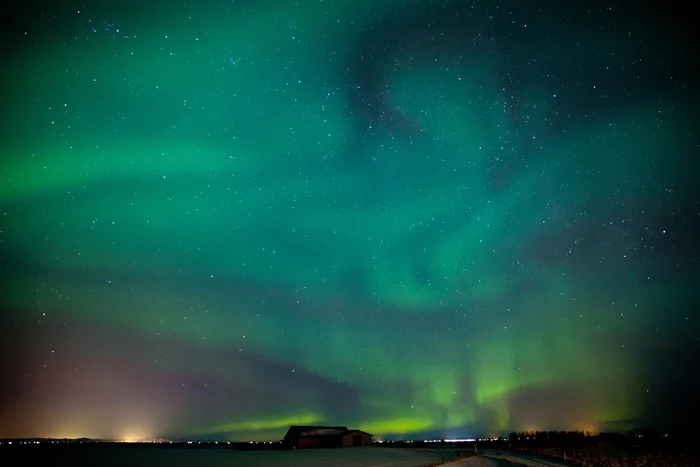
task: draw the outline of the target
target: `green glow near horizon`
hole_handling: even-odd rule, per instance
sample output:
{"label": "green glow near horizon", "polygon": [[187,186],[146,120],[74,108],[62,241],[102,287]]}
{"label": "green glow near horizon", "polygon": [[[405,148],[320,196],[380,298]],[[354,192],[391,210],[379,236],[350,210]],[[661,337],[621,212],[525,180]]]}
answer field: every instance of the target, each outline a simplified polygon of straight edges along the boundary
{"label": "green glow near horizon", "polygon": [[311,425],[318,424],[322,419],[321,415],[313,414],[303,414],[299,416],[291,416],[273,419],[254,420],[250,420],[242,422],[234,422],[226,424],[207,428],[198,434],[226,433],[253,432],[264,430],[286,430],[292,425]]}

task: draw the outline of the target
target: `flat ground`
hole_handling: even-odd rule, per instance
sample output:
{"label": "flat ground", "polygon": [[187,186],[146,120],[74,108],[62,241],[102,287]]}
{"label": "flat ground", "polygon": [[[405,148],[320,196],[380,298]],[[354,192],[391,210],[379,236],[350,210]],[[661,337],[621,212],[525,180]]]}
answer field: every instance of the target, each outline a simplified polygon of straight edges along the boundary
{"label": "flat ground", "polygon": [[[4,449],[0,454],[1,459],[6,453],[12,458],[21,458],[24,463],[40,465],[47,463],[73,466],[128,467],[328,467],[424,467],[437,464],[448,458],[451,453],[447,451],[370,447],[359,448],[262,451],[237,451],[225,448],[194,448],[116,445],[75,445],[63,446],[21,447],[17,449]],[[518,453],[486,450],[483,455],[464,459],[449,463],[447,467],[572,467],[568,464]]]}
{"label": "flat ground", "polygon": [[530,467],[571,467],[571,465],[553,460],[540,458],[523,454],[510,452],[502,454],[497,451],[486,450],[483,455],[459,460],[448,464],[449,467],[517,467],[521,466]]}
{"label": "flat ground", "polygon": [[264,451],[235,451],[230,449],[212,448],[174,448],[115,446],[81,446],[64,449],[41,448],[37,449],[29,448],[17,451],[26,462],[35,463],[51,462],[75,466],[126,467],[279,467],[422,467],[436,464],[442,460],[443,453],[434,451],[418,451],[396,448],[365,447],[361,448]]}

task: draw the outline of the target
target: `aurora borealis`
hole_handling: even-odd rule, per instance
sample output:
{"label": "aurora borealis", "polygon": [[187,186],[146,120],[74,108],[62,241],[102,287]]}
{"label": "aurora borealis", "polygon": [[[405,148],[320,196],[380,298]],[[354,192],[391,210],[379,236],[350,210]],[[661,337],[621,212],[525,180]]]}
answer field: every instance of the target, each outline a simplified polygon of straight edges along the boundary
{"label": "aurora borealis", "polygon": [[279,440],[290,424],[348,425],[384,437],[493,435],[524,429],[620,429],[694,422],[700,293],[698,86],[694,62],[698,52],[690,18],[656,5],[623,6],[622,2],[586,2],[586,8],[552,2],[433,2],[416,0],[163,2],[159,0],[28,3],[3,31],[0,214],[0,345],[0,436],[137,438],[160,436],[239,440]]}

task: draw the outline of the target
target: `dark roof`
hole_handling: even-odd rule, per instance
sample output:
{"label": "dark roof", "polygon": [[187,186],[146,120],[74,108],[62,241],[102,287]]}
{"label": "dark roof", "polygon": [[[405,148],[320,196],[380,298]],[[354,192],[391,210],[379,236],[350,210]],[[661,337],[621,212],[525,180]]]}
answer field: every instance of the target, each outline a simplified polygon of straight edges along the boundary
{"label": "dark roof", "polygon": [[301,433],[309,431],[318,430],[335,430],[344,432],[348,431],[347,427],[341,426],[306,426],[292,425],[289,429],[284,438],[286,440],[292,438],[292,439],[300,437]]}
{"label": "dark roof", "polygon": [[362,433],[372,437],[372,434],[356,429],[349,430],[347,427],[341,426],[304,426],[292,425],[289,429],[284,438],[285,440],[296,439],[306,432],[318,430],[327,430],[329,433],[319,433],[313,436],[338,435],[343,435],[353,433]]}

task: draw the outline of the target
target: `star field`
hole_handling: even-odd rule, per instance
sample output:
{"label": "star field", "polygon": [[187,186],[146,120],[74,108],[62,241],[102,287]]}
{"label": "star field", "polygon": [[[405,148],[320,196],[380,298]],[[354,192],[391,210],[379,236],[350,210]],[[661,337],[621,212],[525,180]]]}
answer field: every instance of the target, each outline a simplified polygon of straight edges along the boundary
{"label": "star field", "polygon": [[530,2],[330,1],[107,2],[28,3],[1,35],[4,46],[0,162],[0,373],[4,382],[0,402],[0,436],[136,438],[158,436],[237,440],[279,440],[290,424],[349,425],[385,438],[431,435],[452,438],[497,435],[524,429],[625,429],[636,426],[675,427],[697,408],[693,395],[700,386],[691,369],[700,346],[696,312],[700,300],[699,223],[696,42],[688,13],[651,3],[633,7],[614,2],[594,2],[586,7],[543,1]]}

